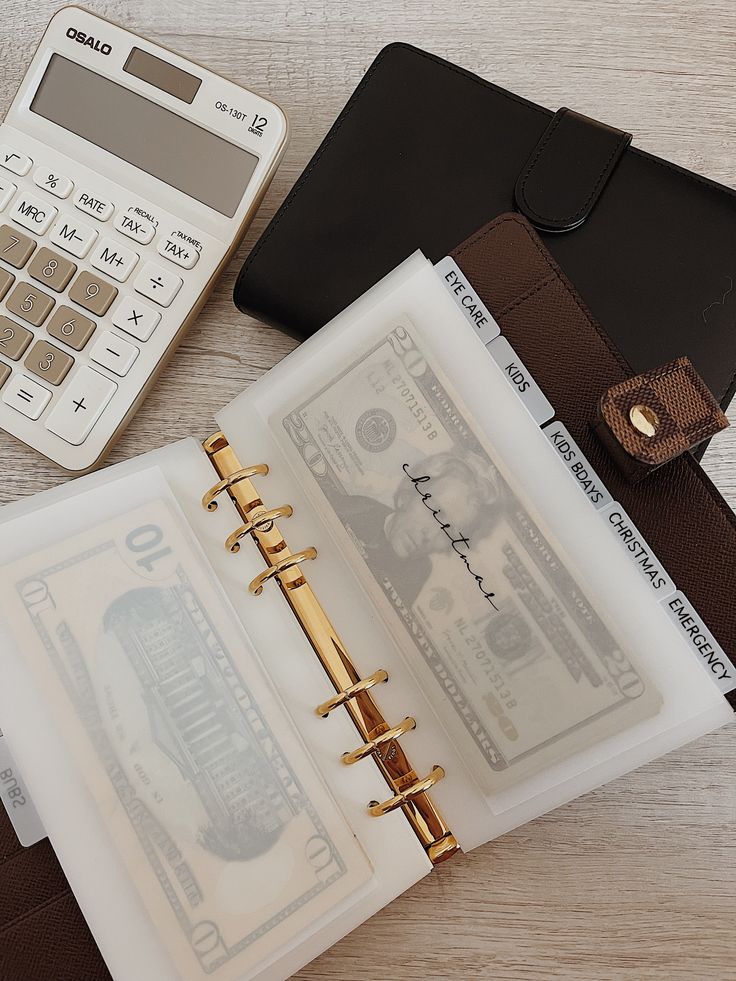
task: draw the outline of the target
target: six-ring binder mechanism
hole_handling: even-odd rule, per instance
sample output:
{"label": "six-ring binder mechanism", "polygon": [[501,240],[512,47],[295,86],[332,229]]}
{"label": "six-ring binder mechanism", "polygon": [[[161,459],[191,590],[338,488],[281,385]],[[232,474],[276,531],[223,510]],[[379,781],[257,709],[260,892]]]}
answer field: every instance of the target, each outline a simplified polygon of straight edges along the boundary
{"label": "six-ring binder mechanism", "polygon": [[437,864],[460,850],[457,841],[428,795],[432,787],[445,776],[443,768],[436,764],[427,776],[421,778],[412,767],[398,741],[402,735],[417,725],[410,716],[394,727],[386,722],[370,690],[389,679],[383,668],[362,679],[301,569],[302,564],[317,558],[317,549],[310,547],[292,553],[276,525],[277,519],[290,517],[294,511],[289,504],[267,509],[251,481],[251,477],[268,475],[268,467],[264,463],[243,468],[224,434],[218,432],[205,441],[204,448],[220,479],[203,497],[202,504],[209,511],[217,509],[217,497],[226,493],[235,506],[244,523],[227,538],[225,545],[232,553],[239,550],[244,539],[252,537],[268,567],[251,581],[249,591],[258,596],[271,578],[276,581],[337,692],[316,708],[317,714],[324,717],[339,707],[345,707],[364,742],[341,756],[347,766],[371,756],[394,794],[388,800],[368,802],[369,813],[377,817],[401,807],[432,863]]}

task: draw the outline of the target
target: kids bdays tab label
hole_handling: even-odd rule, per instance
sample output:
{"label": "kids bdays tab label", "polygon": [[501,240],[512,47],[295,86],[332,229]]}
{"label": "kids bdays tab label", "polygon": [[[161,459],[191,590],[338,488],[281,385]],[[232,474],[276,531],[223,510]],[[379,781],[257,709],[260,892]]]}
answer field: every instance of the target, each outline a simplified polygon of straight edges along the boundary
{"label": "kids bdays tab label", "polygon": [[5,737],[0,730],[0,795],[20,843],[27,848],[46,837],[46,832],[10,753]]}
{"label": "kids bdays tab label", "polygon": [[665,599],[675,592],[676,586],[652,551],[641,533],[618,503],[614,502],[600,513],[609,526],[610,531],[616,536],[626,550],[631,561],[659,599]]}
{"label": "kids bdays tab label", "polygon": [[708,672],[722,693],[726,694],[736,688],[736,669],[730,660],[682,592],[678,591],[662,603],[674,624],[702,665]]}
{"label": "kids bdays tab label", "polygon": [[469,282],[455,262],[451,257],[447,256],[438,263],[434,267],[446,288],[474,330],[485,344],[497,337],[501,330],[495,320],[475,292]]}
{"label": "kids bdays tab label", "polygon": [[561,423],[555,421],[543,430],[548,439],[566,465],[578,486],[595,508],[600,510],[612,503],[612,498],[597,475],[568,431]]}
{"label": "kids bdays tab label", "polygon": [[487,345],[487,349],[501,369],[509,384],[516,390],[524,404],[538,425],[542,425],[554,417],[554,409],[508,341],[503,336],[499,336]]}

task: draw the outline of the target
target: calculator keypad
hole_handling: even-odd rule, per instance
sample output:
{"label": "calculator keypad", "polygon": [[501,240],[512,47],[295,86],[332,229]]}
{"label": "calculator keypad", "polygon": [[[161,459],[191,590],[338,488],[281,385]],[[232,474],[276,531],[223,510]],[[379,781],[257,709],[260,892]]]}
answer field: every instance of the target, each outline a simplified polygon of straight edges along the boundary
{"label": "calculator keypad", "polygon": [[24,193],[19,195],[10,212],[11,219],[31,231],[39,235],[45,234],[58,213],[57,209],[44,200],[30,193]]}
{"label": "calculator keypad", "polygon": [[101,316],[106,313],[118,293],[118,289],[104,280],[85,270],[76,279],[69,292],[70,299],[95,315]]}
{"label": "calculator keypad", "polygon": [[58,307],[47,326],[47,330],[49,335],[63,342],[74,350],[79,351],[83,349],[96,329],[97,323],[67,306],[63,305]]}
{"label": "calculator keypad", "polygon": [[5,270],[0,269],[0,299],[5,295],[15,280],[15,278],[12,274]]}
{"label": "calculator keypad", "polygon": [[140,259],[138,254],[108,238],[103,238],[94,249],[90,257],[90,264],[97,269],[105,273],[118,282],[125,282]]}
{"label": "calculator keypad", "polygon": [[27,282],[20,281],[6,299],[6,306],[9,311],[34,326],[40,326],[49,314],[55,303],[54,299]]}
{"label": "calculator keypad", "polygon": [[9,225],[5,224],[0,227],[0,259],[17,269],[22,268],[26,263],[36,248],[36,242],[31,238],[20,232]]}
{"label": "calculator keypad", "polygon": [[68,218],[60,218],[51,230],[50,241],[67,252],[78,258],[84,258],[90,250],[98,235],[97,231],[83,222]]}
{"label": "calculator keypad", "polygon": [[[48,167],[9,145],[0,145],[0,310],[0,406],[8,406],[72,446],[82,446],[121,388],[130,387],[130,405],[140,389],[139,361],[144,359],[147,346],[184,284],[184,278],[200,258],[197,230],[163,228],[136,202],[127,202],[121,207],[72,173],[72,167]],[[158,364],[162,346],[155,342],[156,360]],[[135,390],[127,379],[136,373]],[[115,402],[116,420],[122,407]]]}
{"label": "calculator keypad", "polygon": [[11,360],[16,361],[23,355],[33,339],[33,332],[4,316],[0,316],[0,353]]}
{"label": "calculator keypad", "polygon": [[18,373],[13,376],[3,389],[1,400],[32,420],[38,419],[51,398],[51,392],[44,387],[22,374]]}
{"label": "calculator keypad", "polygon": [[39,340],[34,345],[24,362],[26,368],[53,386],[58,386],[67,375],[74,362],[72,357],[45,340]]}
{"label": "calculator keypad", "polygon": [[28,272],[31,277],[44,284],[56,292],[63,292],[76,271],[77,267],[74,263],[62,256],[44,247],[37,252],[28,268]]}

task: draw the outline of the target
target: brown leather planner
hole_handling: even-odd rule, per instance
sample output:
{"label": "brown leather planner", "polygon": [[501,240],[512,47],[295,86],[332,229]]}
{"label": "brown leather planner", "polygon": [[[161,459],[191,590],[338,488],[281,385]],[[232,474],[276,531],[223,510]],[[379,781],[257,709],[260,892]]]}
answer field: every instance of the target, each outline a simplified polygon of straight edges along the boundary
{"label": "brown leather planner", "polygon": [[[616,501],[622,504],[676,582],[687,595],[727,654],[736,660],[736,610],[732,601],[736,590],[736,518],[691,454],[684,448],[722,428],[723,418],[690,376],[687,364],[679,363],[632,387],[637,398],[646,390],[662,416],[671,410],[674,422],[663,427],[663,440],[650,442],[637,460],[635,439],[624,452],[635,463],[633,475],[608,451],[604,427],[610,421],[615,438],[616,418],[608,415],[609,403],[626,409],[633,371],[597,324],[528,223],[517,215],[503,215],[456,248],[454,258],[556,410],[556,418],[565,425]],[[0,816],[0,981],[101,981],[110,977],[48,841],[22,849],[4,812]]]}

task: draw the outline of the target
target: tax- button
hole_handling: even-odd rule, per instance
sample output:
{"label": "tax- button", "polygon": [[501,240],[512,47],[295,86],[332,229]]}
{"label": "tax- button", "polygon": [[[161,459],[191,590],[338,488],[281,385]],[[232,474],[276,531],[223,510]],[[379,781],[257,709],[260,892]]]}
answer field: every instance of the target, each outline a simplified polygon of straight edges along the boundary
{"label": "tax- button", "polygon": [[95,196],[85,191],[79,191],[75,196],[74,203],[77,208],[101,221],[107,221],[113,213],[114,207],[110,201]]}
{"label": "tax- button", "polygon": [[159,241],[157,248],[159,254],[170,260],[183,268],[190,269],[195,265],[199,258],[199,252],[193,247],[174,237],[168,237]]}
{"label": "tax- button", "polygon": [[135,290],[145,296],[153,300],[161,306],[168,307],[179,291],[183,283],[182,279],[150,261],[145,263],[134,283]]}
{"label": "tax- button", "polygon": [[5,387],[2,394],[2,398],[5,403],[33,420],[38,419],[51,397],[51,392],[22,374],[15,374],[11,380]]}
{"label": "tax- button", "polygon": [[58,402],[46,421],[46,429],[73,445],[81,445],[88,436],[117,390],[117,384],[88,366],[81,366],[63,391]]}
{"label": "tax- button", "polygon": [[21,194],[17,199],[10,213],[11,219],[30,230],[40,235],[45,233],[58,213],[57,209],[52,206],[46,201],[29,194]]}
{"label": "tax- button", "polygon": [[156,229],[152,223],[133,213],[120,212],[116,217],[114,223],[115,229],[130,238],[142,244],[149,244],[154,238]]}
{"label": "tax- button", "polygon": [[93,267],[108,274],[111,278],[124,283],[139,260],[139,255],[108,238],[103,238],[94,249],[89,260]]}

